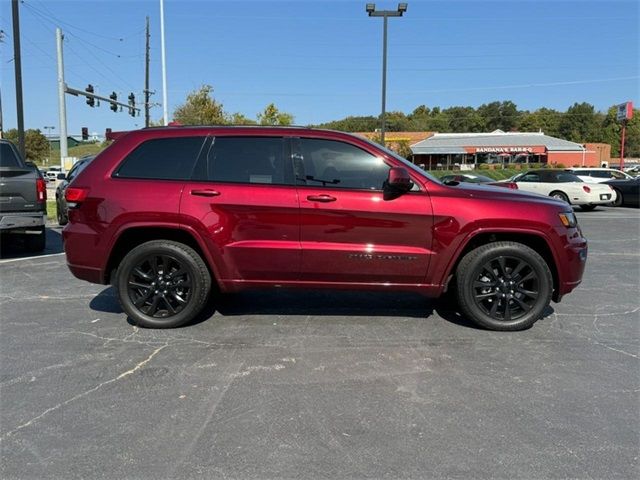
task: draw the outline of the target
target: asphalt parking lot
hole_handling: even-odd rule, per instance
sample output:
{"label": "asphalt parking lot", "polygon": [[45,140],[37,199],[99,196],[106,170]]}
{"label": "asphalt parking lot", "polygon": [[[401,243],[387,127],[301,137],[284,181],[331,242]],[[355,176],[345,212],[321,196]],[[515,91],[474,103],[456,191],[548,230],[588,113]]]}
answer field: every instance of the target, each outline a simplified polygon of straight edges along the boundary
{"label": "asphalt parking lot", "polygon": [[225,298],[209,320],[178,330],[143,330],[128,324],[111,288],[77,281],[67,270],[57,229],[49,231],[49,249],[39,258],[24,258],[19,251],[4,250],[0,265],[0,434],[3,478],[632,478],[640,475],[640,210],[601,208],[577,215],[591,247],[584,283],[528,331],[507,334],[480,330],[435,302],[416,295],[282,291],[244,293]]}

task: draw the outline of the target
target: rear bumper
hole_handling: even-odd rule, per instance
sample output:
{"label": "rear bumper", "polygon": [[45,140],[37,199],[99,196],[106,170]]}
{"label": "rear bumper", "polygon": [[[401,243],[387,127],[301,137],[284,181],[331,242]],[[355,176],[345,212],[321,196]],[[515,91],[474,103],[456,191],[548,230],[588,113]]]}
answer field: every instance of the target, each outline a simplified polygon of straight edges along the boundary
{"label": "rear bumper", "polygon": [[46,225],[46,214],[42,212],[27,213],[23,212],[18,212],[16,213],[4,213],[0,214],[0,231],[6,231],[20,229],[24,230],[35,229],[40,229]]}

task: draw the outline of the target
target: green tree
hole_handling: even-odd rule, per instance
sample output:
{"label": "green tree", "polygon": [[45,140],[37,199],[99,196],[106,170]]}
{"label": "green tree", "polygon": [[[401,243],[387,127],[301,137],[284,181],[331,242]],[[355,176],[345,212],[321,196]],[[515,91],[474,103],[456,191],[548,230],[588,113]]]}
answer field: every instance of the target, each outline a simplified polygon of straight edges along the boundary
{"label": "green tree", "polygon": [[[46,137],[41,132],[39,129],[29,129],[25,131],[25,151],[27,160],[42,163],[49,154],[50,150],[50,146]],[[5,137],[17,145],[18,143],[18,133],[17,129],[11,129],[5,132]]]}
{"label": "green tree", "polygon": [[448,118],[449,128],[451,132],[459,133],[470,132],[482,132],[485,127],[483,119],[477,111],[472,107],[466,107],[456,106],[444,110],[443,114]]}
{"label": "green tree", "polygon": [[236,112],[229,116],[229,123],[233,125],[255,125],[256,121],[251,119],[240,113]]}
{"label": "green tree", "polygon": [[[622,129],[622,124],[616,119],[617,111],[616,106],[611,106],[607,112],[600,129],[601,136],[599,140],[610,145],[611,145],[611,158],[619,158],[620,154],[620,149]],[[627,124],[625,139],[625,158],[630,157],[640,157],[640,110],[634,109],[633,116]]]}
{"label": "green tree", "polygon": [[495,101],[478,107],[477,111],[483,120],[486,130],[491,131],[498,129],[502,130],[506,132],[514,130],[517,124],[520,113],[517,108],[516,104],[511,101],[502,101],[504,102]]}
{"label": "green tree", "polygon": [[410,159],[413,153],[410,147],[410,142],[406,140],[401,140],[397,142],[396,143],[394,150],[397,154],[407,159]]}
{"label": "green tree", "polygon": [[293,115],[288,113],[279,111],[277,107],[273,103],[269,103],[262,112],[258,113],[257,118],[259,125],[280,125],[284,126],[293,124],[294,119]]}
{"label": "green tree", "polygon": [[223,125],[229,123],[225,114],[222,104],[218,102],[212,97],[213,87],[205,84],[188,95],[185,103],[177,107],[174,112],[174,120],[184,125]]}
{"label": "green tree", "polygon": [[519,119],[517,127],[518,130],[524,132],[529,132],[542,131],[548,135],[555,136],[559,135],[559,126],[562,113],[552,109],[544,108],[544,107],[532,112],[522,112]]}
{"label": "green tree", "polygon": [[568,140],[579,143],[599,141],[601,137],[601,126],[604,119],[603,115],[596,112],[594,106],[588,103],[584,102],[582,103],[574,103],[561,117],[558,128],[559,136]]}
{"label": "green tree", "polygon": [[373,132],[377,128],[379,128],[380,124],[379,120],[373,116],[348,116],[346,118],[317,125],[318,128],[323,128],[349,132]]}
{"label": "green tree", "polygon": [[403,112],[397,111],[392,111],[390,112],[386,112],[385,121],[386,131],[409,131],[411,128],[411,122]]}

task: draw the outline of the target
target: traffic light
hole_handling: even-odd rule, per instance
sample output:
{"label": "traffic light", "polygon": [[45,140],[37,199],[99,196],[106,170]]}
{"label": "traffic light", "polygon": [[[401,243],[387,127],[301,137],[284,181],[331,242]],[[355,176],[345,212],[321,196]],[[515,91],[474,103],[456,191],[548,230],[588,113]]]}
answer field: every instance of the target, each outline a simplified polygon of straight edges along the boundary
{"label": "traffic light", "polygon": [[82,127],[82,139],[83,141],[87,141],[89,137],[88,130],[88,128],[86,127]]}
{"label": "traffic light", "polygon": [[[94,107],[95,105],[95,98],[91,97],[87,97],[86,100],[87,105],[91,106],[89,107]],[[87,88],[84,90],[88,93],[93,94],[94,92],[94,88],[92,84],[88,84]]]}
{"label": "traffic light", "polygon": [[118,106],[116,103],[112,103],[117,101],[117,96],[116,92],[112,92],[112,94],[108,97],[113,101],[111,104],[110,109],[115,112],[117,112],[118,108]]}
{"label": "traffic light", "polygon": [[135,97],[134,93],[130,93],[129,97],[128,95],[129,113],[130,115],[135,117]]}

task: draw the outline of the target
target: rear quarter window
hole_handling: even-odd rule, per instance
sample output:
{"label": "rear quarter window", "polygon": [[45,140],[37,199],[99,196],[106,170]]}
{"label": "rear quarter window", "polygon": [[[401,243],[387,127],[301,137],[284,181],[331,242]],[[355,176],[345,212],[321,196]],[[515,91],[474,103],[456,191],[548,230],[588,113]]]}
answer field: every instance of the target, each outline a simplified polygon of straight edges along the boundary
{"label": "rear quarter window", "polygon": [[11,145],[8,143],[1,142],[0,145],[0,167],[20,167],[20,163]]}
{"label": "rear quarter window", "polygon": [[158,138],[145,141],[128,155],[124,159],[114,176],[120,178],[152,179],[163,180],[186,180],[190,179],[202,147],[206,137],[174,137],[172,138]]}

